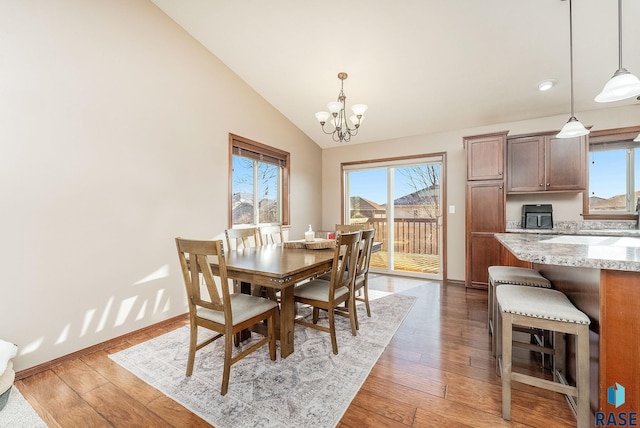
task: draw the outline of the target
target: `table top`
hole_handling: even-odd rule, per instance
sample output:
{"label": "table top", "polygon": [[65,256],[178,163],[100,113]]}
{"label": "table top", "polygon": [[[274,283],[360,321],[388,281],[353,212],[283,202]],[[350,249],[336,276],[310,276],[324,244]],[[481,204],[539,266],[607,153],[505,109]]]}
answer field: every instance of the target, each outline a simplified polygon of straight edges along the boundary
{"label": "table top", "polygon": [[302,249],[284,248],[282,244],[271,244],[263,246],[230,251],[226,255],[226,260],[228,275],[232,279],[248,280],[253,283],[271,286],[278,283],[284,285],[304,279],[318,272],[328,271],[333,263],[334,249]]}
{"label": "table top", "polygon": [[620,236],[570,235],[542,234],[499,233],[494,236],[501,243],[520,260],[543,264],[566,266],[587,267],[612,270],[627,271],[640,271],[640,237]]}

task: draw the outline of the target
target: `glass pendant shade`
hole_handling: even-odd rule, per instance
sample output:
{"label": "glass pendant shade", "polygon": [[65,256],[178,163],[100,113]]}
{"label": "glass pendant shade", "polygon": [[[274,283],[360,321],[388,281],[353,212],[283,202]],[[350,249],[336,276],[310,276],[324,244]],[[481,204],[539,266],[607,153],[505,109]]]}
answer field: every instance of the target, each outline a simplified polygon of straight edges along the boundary
{"label": "glass pendant shade", "polygon": [[323,124],[327,122],[327,121],[331,115],[329,112],[317,112],[315,115],[315,116],[319,122],[319,123]]}
{"label": "glass pendant shade", "polygon": [[555,136],[558,138],[570,138],[577,137],[589,134],[589,132],[578,119],[572,116],[563,127],[560,132]]}
{"label": "glass pendant shade", "polygon": [[362,104],[357,104],[352,106],[352,110],[355,116],[361,115],[360,116],[364,115],[364,114],[368,107],[366,105]]}
{"label": "glass pendant shade", "polygon": [[342,103],[338,102],[339,101],[335,101],[327,104],[327,107],[332,114],[336,114],[339,113],[342,108]]}
{"label": "glass pendant shade", "polygon": [[632,141],[636,142],[640,142],[640,134]]}
{"label": "glass pendant shade", "polygon": [[359,127],[362,122],[364,121],[365,117],[363,116],[361,116],[359,120],[356,115],[353,115],[349,117],[350,120],[354,126]]}
{"label": "glass pendant shade", "polygon": [[614,75],[605,85],[602,91],[595,98],[595,102],[609,102],[618,101],[633,97],[640,95],[640,79],[624,68],[620,68]]}

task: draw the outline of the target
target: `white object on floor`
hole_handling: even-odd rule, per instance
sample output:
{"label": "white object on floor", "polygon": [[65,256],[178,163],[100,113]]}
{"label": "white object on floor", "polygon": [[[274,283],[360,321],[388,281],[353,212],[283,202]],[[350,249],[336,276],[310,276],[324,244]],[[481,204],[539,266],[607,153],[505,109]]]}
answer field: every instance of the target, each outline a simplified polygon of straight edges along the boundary
{"label": "white object on floor", "polygon": [[8,361],[16,356],[17,352],[17,345],[0,339],[0,375],[6,370]]}

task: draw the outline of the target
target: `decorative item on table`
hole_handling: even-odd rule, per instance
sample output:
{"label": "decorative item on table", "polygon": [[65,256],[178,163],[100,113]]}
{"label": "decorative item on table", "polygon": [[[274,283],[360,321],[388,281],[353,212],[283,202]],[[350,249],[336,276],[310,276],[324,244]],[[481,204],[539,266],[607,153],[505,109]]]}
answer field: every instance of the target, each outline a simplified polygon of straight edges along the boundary
{"label": "decorative item on table", "polygon": [[15,373],[11,359],[17,355],[17,346],[9,342],[0,339],[0,411],[4,408],[8,401],[12,386],[15,380]]}
{"label": "decorative item on table", "polygon": [[308,231],[305,232],[305,241],[308,242],[313,242],[315,239],[315,234],[313,230],[311,225],[309,225]]}

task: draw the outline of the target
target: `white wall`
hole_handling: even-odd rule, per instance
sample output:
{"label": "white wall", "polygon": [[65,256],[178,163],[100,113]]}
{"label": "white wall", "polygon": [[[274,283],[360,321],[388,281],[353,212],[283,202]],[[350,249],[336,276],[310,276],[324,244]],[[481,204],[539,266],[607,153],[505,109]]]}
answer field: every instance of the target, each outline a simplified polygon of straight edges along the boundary
{"label": "white wall", "polygon": [[[463,144],[463,137],[507,130],[512,135],[559,130],[569,117],[565,115],[518,122],[505,123],[479,128],[471,128],[442,133],[422,135],[372,143],[340,146],[330,149],[323,150],[323,226],[326,230],[342,220],[340,211],[341,193],[340,166],[341,162],[399,157],[403,156],[441,152],[447,152],[447,205],[456,205],[455,215],[445,212],[447,223],[447,267],[448,279],[464,281],[465,245],[465,196],[466,162]],[[522,203],[552,203],[554,208],[554,220],[576,221],[581,220],[582,204],[581,194],[552,195],[507,196],[506,220],[520,220]],[[614,106],[605,110],[575,113],[577,117],[587,126],[592,125],[594,130],[640,125],[640,112],[637,105],[624,108]]]}
{"label": "white wall", "polygon": [[322,215],[317,208],[321,187],[320,148],[158,9],[147,0],[24,0],[0,2],[0,198],[2,205],[0,228],[0,338],[19,344],[19,354],[14,367],[19,371],[186,312],[186,304],[173,237],[210,238],[220,234],[228,225],[228,133],[234,133],[291,152],[292,237],[301,236],[309,222],[319,227]]}

